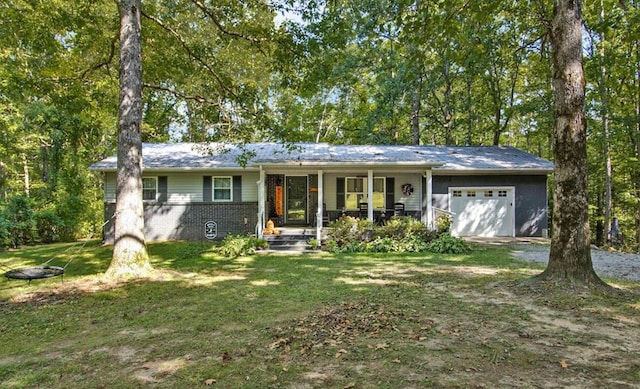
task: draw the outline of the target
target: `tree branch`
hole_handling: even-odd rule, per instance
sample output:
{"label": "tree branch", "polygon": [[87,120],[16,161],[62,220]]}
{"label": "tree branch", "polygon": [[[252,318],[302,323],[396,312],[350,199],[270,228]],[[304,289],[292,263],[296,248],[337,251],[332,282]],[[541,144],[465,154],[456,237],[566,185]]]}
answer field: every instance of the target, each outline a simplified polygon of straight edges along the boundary
{"label": "tree branch", "polygon": [[109,72],[109,66],[112,62],[115,56],[117,43],[119,40],[119,34],[116,34],[111,41],[111,43],[109,55],[105,61],[99,63],[94,65],[89,68],[84,70],[80,76],[80,79],[84,79],[88,73],[95,71],[101,68],[107,68],[107,72]]}
{"label": "tree branch", "polygon": [[222,104],[218,101],[214,101],[203,96],[199,95],[188,95],[182,92],[175,89],[163,86],[152,84],[144,83],[143,86],[147,88],[164,91],[176,96],[185,100],[191,100],[199,103],[203,103],[215,106],[221,108]]}
{"label": "tree branch", "polygon": [[158,25],[177,39],[181,45],[188,55],[199,63],[215,78],[217,82],[223,90],[238,100],[238,96],[226,85],[224,83],[219,75],[201,58],[194,53],[190,48],[187,43],[177,31],[170,27],[166,25],[159,19],[145,13],[145,12],[141,12],[142,16],[152,21]]}
{"label": "tree branch", "polygon": [[218,15],[215,15],[213,11],[198,0],[191,0],[191,2],[199,8],[213,23],[223,34],[238,38],[254,43],[266,42],[268,39],[260,39],[253,37],[237,32],[231,31],[225,28],[220,21]]}

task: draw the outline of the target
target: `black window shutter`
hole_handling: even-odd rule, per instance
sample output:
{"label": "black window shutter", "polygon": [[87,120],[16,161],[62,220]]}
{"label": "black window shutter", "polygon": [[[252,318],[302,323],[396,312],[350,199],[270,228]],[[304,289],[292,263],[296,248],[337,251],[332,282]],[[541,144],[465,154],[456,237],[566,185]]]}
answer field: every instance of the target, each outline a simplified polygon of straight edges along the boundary
{"label": "black window shutter", "polygon": [[158,176],[158,201],[161,202],[166,202],[168,199],[168,177],[166,176]]}
{"label": "black window shutter", "polygon": [[395,178],[393,177],[387,177],[386,180],[386,196],[385,203],[386,209],[393,209],[395,201],[395,195],[394,191],[395,187]]}
{"label": "black window shutter", "polygon": [[241,202],[242,200],[242,176],[233,176],[233,201],[236,202]]}
{"label": "black window shutter", "polygon": [[336,207],[339,211],[340,210],[345,207],[345,178],[343,177],[339,177],[337,178],[336,189]]}
{"label": "black window shutter", "polygon": [[210,176],[203,176],[203,197],[202,201],[204,202],[208,202],[212,201],[212,177]]}

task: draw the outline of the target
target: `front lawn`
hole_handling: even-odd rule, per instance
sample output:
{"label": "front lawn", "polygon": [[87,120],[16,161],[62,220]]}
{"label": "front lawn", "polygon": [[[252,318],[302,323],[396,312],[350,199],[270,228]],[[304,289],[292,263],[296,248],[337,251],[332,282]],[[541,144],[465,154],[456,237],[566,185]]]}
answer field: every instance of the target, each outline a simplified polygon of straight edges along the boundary
{"label": "front lawn", "polygon": [[[5,388],[50,387],[130,388],[135,387],[181,388],[194,387],[237,388],[386,388],[465,387],[640,387],[640,286],[636,283],[608,279],[624,292],[606,295],[577,291],[570,295],[557,292],[546,294],[520,285],[516,282],[542,270],[539,266],[512,259],[507,247],[476,246],[469,255],[422,254],[338,254],[318,253],[298,255],[263,254],[232,259],[219,257],[207,243],[162,243],[148,245],[155,269],[161,269],[155,279],[119,284],[104,283],[98,275],[108,267],[111,250],[92,241],[79,251],[70,250],[51,264],[64,265],[68,255],[74,255],[63,280],[0,281],[0,386]],[[0,263],[6,267],[40,264],[69,246],[53,245],[0,253]]]}

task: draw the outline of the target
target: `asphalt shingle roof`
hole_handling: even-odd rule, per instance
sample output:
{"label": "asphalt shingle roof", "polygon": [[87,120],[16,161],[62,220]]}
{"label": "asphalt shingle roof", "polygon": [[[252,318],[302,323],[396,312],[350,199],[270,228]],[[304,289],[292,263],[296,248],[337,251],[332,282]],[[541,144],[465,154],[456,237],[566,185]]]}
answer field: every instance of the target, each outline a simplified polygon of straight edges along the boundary
{"label": "asphalt shingle roof", "polygon": [[[148,170],[176,169],[199,170],[239,168],[243,167],[242,159],[247,167],[255,167],[259,165],[290,165],[297,164],[309,166],[338,165],[412,165],[433,167],[435,171],[457,171],[461,170],[500,171],[506,170],[535,171],[542,173],[551,172],[554,166],[551,162],[515,148],[503,146],[453,147],[445,146],[331,145],[324,143],[302,143],[287,145],[272,143],[253,143],[240,146],[220,144],[172,143],[153,144],[146,143],[143,146],[143,169]],[[111,156],[91,166],[90,170],[103,171],[116,171],[117,156]]]}

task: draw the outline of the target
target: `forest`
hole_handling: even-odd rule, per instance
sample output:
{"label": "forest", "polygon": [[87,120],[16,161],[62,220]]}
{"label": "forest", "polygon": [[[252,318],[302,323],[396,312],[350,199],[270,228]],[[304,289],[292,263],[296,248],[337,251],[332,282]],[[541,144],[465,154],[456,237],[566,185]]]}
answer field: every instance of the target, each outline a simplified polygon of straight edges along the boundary
{"label": "forest", "polygon": [[[150,0],[142,2],[143,104],[143,141],[321,142],[355,144],[509,145],[553,160],[553,95],[549,28],[552,18],[552,2],[480,0]],[[38,242],[66,241],[99,235],[103,217],[101,177],[88,171],[89,165],[117,151],[119,14],[115,1],[6,0],[0,8],[0,246],[9,247]],[[582,14],[589,171],[589,213],[593,243],[603,245],[613,218],[619,219],[626,250],[637,251],[640,244],[640,2],[632,0],[585,2]]]}

